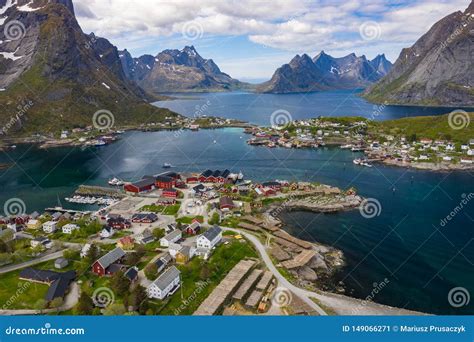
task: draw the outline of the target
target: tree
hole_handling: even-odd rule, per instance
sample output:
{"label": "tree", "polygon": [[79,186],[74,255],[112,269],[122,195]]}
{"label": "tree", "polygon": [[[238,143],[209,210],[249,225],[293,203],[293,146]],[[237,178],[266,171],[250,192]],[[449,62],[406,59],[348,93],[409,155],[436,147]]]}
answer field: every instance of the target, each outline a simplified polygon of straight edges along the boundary
{"label": "tree", "polygon": [[99,255],[99,251],[98,247],[94,244],[92,244],[89,249],[86,255],[85,259],[87,263],[87,264],[91,264],[95,262],[98,259]]}
{"label": "tree", "polygon": [[44,299],[39,299],[35,302],[34,307],[34,309],[37,310],[42,314],[42,313],[45,308],[47,304],[46,300]]}
{"label": "tree", "polygon": [[208,280],[211,275],[211,271],[207,263],[206,263],[204,264],[203,264],[200,271],[199,278],[202,280]]}
{"label": "tree", "polygon": [[123,315],[126,313],[126,309],[125,308],[122,304],[114,303],[115,304],[111,304],[104,309],[103,314],[107,316],[118,316]]}
{"label": "tree", "polygon": [[76,310],[79,315],[91,315],[93,311],[94,307],[94,305],[92,299],[84,292],[82,292],[79,298]]}
{"label": "tree", "polygon": [[76,250],[70,249],[65,249],[63,253],[63,257],[70,260],[79,260],[80,256],[80,252]]}
{"label": "tree", "polygon": [[129,298],[129,306],[132,306],[134,310],[139,309],[143,306],[143,302],[147,300],[147,294],[145,288],[139,284],[132,288]]}
{"label": "tree", "polygon": [[124,272],[123,271],[119,271],[112,275],[111,282],[110,282],[112,290],[118,295],[121,296],[125,295],[128,291],[130,286],[130,281],[124,276]]}
{"label": "tree", "polygon": [[155,228],[152,232],[154,238],[157,240],[161,239],[165,234],[165,230],[160,228]]}
{"label": "tree", "polygon": [[60,307],[64,304],[64,302],[63,298],[59,297],[55,297],[49,304],[51,308],[56,308],[59,312]]}
{"label": "tree", "polygon": [[145,267],[144,272],[145,276],[150,280],[154,280],[157,278],[158,274],[158,270],[156,264],[152,263],[150,263]]}
{"label": "tree", "polygon": [[141,256],[136,252],[127,253],[127,254],[125,258],[125,263],[128,265],[135,265],[140,262]]}

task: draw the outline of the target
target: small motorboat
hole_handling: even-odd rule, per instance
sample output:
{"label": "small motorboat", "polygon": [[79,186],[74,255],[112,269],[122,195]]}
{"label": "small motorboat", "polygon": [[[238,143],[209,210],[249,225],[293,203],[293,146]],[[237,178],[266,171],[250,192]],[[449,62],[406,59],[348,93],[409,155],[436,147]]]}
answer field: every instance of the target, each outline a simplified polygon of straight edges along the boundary
{"label": "small motorboat", "polygon": [[351,149],[353,146],[350,144],[346,144],[348,145],[342,145],[341,144],[340,149]]}
{"label": "small motorboat", "polygon": [[166,168],[170,168],[173,166],[169,163],[164,163],[162,167],[166,169]]}
{"label": "small motorboat", "polygon": [[96,148],[97,147],[104,146],[106,145],[106,142],[103,140],[97,140],[95,143]]}
{"label": "small motorboat", "polygon": [[354,159],[353,162],[355,165],[361,165],[362,161],[361,159],[357,158],[358,159]]}
{"label": "small motorboat", "polygon": [[351,150],[353,152],[363,152],[364,150],[364,148],[360,146],[354,146],[356,147],[352,147]]}
{"label": "small motorboat", "polygon": [[115,177],[111,179],[108,182],[109,185],[116,186],[120,186],[124,184],[125,183],[121,180]]}

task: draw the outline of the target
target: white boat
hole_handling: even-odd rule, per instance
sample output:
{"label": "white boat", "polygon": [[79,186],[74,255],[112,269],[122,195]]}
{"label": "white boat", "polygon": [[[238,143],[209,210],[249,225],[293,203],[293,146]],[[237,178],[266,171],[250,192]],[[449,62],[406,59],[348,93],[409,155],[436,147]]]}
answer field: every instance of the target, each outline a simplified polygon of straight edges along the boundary
{"label": "white boat", "polygon": [[170,168],[173,166],[169,163],[164,163],[162,167],[165,168]]}
{"label": "white boat", "polygon": [[364,150],[364,148],[360,147],[352,147],[351,150],[353,152],[363,152]]}
{"label": "white boat", "polygon": [[97,147],[106,145],[106,142],[103,140],[98,140],[95,142],[95,146],[97,146]]}
{"label": "white boat", "polygon": [[361,159],[354,159],[353,162],[355,165],[361,165],[362,161]]}
{"label": "white boat", "polygon": [[340,149],[351,149],[353,146],[350,144],[346,144],[348,145],[342,145],[341,144]]}
{"label": "white boat", "polygon": [[109,185],[118,186],[120,186],[124,184],[125,183],[121,180],[115,177],[111,179],[108,182]]}
{"label": "white boat", "polygon": [[372,165],[367,162],[364,161],[363,163],[362,161],[360,165],[368,167],[372,167]]}
{"label": "white boat", "polygon": [[238,180],[242,180],[244,177],[243,173],[240,171],[237,178]]}

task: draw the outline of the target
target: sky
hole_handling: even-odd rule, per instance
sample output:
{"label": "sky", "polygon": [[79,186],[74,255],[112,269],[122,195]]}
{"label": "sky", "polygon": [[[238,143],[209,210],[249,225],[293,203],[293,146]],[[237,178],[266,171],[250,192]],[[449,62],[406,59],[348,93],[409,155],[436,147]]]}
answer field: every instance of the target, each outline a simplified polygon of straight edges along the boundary
{"label": "sky", "polygon": [[201,57],[213,59],[223,71],[238,79],[245,81],[260,81],[269,79],[277,67],[290,61],[296,54],[306,53],[314,57],[321,49],[337,58],[354,52],[358,55],[365,55],[370,59],[383,52],[392,63],[396,60],[402,48],[410,46],[438,20],[455,11],[465,11],[471,0],[331,0],[145,0],[74,0],[76,15],[85,33],[93,32],[97,35],[108,39],[120,49],[127,49],[135,58],[145,53],[154,55],[165,49],[181,49],[187,45],[194,45]]}

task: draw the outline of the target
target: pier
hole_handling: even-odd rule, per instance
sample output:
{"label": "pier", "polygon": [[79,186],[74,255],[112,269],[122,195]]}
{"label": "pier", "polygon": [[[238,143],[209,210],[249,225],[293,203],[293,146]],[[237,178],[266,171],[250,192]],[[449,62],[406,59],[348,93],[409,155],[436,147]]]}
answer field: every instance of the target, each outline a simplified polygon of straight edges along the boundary
{"label": "pier", "polygon": [[75,190],[75,194],[83,196],[93,196],[108,197],[120,199],[125,197],[126,196],[120,189],[104,187],[96,186],[84,185],[80,185],[76,191]]}

